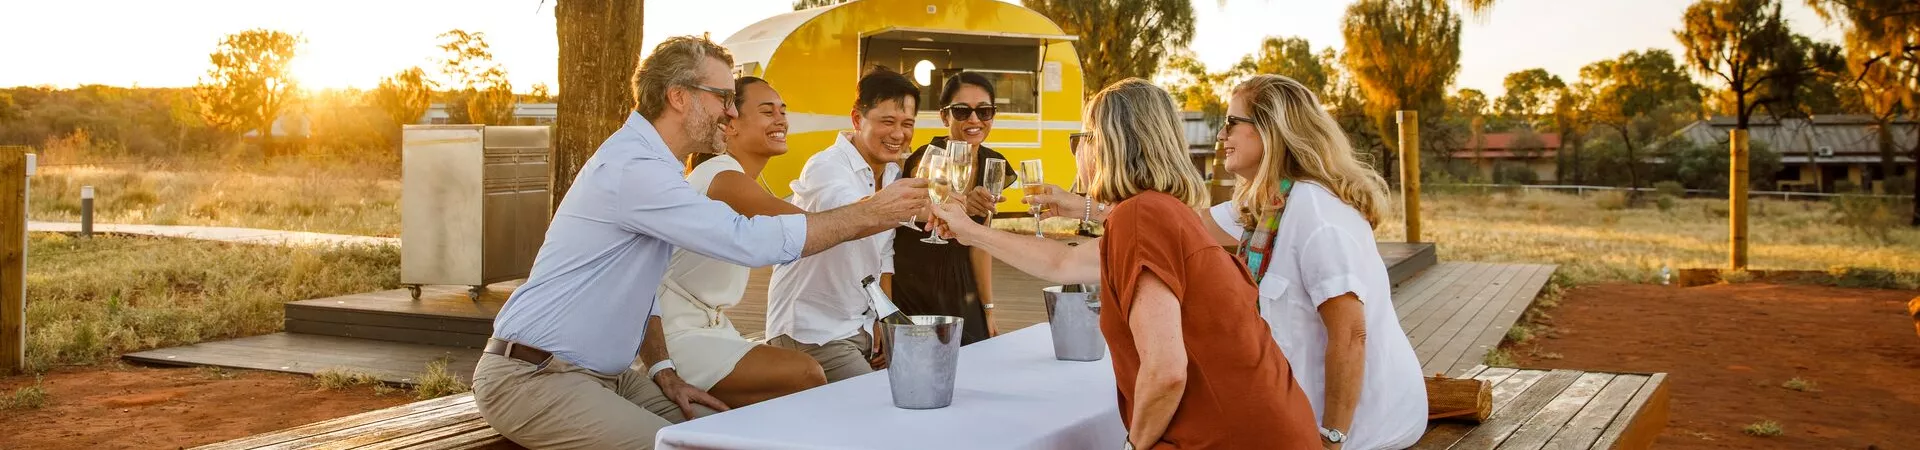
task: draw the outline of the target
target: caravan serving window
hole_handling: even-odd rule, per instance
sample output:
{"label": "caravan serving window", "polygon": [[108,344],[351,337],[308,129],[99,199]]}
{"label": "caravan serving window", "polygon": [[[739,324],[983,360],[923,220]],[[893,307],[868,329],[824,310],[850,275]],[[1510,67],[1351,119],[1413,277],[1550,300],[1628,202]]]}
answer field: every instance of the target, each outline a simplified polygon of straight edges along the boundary
{"label": "caravan serving window", "polygon": [[1001,113],[1038,113],[1038,79],[1040,48],[1038,40],[935,32],[891,30],[866,37],[862,54],[863,68],[882,66],[905,74],[921,88],[919,103],[921,111],[932,111],[939,108],[939,94],[946,78],[964,71],[978,72],[993,81],[995,88],[995,103]]}

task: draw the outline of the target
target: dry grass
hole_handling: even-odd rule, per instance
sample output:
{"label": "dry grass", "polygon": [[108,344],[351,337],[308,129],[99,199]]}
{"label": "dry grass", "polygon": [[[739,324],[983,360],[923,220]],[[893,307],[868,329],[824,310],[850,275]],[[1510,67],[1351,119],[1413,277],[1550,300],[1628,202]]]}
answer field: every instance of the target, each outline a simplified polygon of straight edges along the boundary
{"label": "dry grass", "polygon": [[[1523,193],[1463,194],[1429,194],[1423,201],[1423,240],[1437,243],[1440,259],[1455,261],[1556,263],[1571,286],[1606,281],[1656,283],[1663,262],[1674,268],[1727,266],[1728,228],[1724,199],[1683,199],[1667,213],[1653,208],[1603,209],[1591,198],[1544,192]],[[1832,207],[1826,203],[1756,199],[1751,203],[1749,263],[1755,269],[1829,270],[1836,267],[1867,268],[1896,273],[1901,285],[1920,285],[1920,240],[1920,228],[1892,229],[1886,242],[1835,223]],[[1381,241],[1404,240],[1403,220],[1395,210],[1375,232]]]}
{"label": "dry grass", "polygon": [[1782,384],[1782,387],[1788,389],[1801,392],[1811,392],[1817,390],[1816,383],[1796,377]]}
{"label": "dry grass", "polygon": [[1749,435],[1760,437],[1774,437],[1782,435],[1784,431],[1782,427],[1778,422],[1769,420],[1750,424],[1743,428],[1743,432]]}
{"label": "dry grass", "polygon": [[42,386],[41,380],[37,378],[34,384],[18,388],[10,396],[0,397],[0,410],[38,409],[44,406],[48,400],[48,395]]}
{"label": "dry grass", "polygon": [[32,195],[30,206],[32,220],[79,222],[81,210],[81,186],[95,187],[95,223],[225,226],[377,236],[397,236],[400,229],[399,201],[401,184],[396,169],[378,165],[304,162],[297,160],[289,162],[249,165],[244,168],[216,164],[164,165],[135,164],[90,166],[78,165],[45,167],[31,179]]}
{"label": "dry grass", "polygon": [[125,352],[274,332],[282,328],[284,302],[398,287],[399,254],[396,247],[289,248],[174,239],[102,236],[81,240],[60,234],[36,233],[30,235],[27,281],[28,364],[31,371],[40,372],[56,365],[97,363]]}
{"label": "dry grass", "polygon": [[468,384],[446,370],[448,360],[443,359],[428,363],[426,371],[419,376],[414,391],[415,399],[424,400],[468,392],[471,388]]}
{"label": "dry grass", "polygon": [[374,375],[361,371],[337,369],[326,369],[314,374],[315,381],[324,390],[336,390],[364,386],[380,385],[381,381]]}

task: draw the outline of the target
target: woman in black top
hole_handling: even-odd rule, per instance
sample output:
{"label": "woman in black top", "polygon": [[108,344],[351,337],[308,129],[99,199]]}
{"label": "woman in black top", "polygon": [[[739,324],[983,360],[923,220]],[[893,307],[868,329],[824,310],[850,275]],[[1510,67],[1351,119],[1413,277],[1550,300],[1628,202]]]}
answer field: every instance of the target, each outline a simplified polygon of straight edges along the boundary
{"label": "woman in black top", "polygon": [[[997,330],[992,323],[991,257],[986,252],[953,242],[946,244],[931,244],[920,242],[928,233],[901,226],[894,237],[895,261],[891,289],[893,300],[908,315],[946,315],[964,318],[963,343],[968,344],[996,335]],[[930,145],[945,147],[949,139],[958,139],[972,145],[975,150],[975,181],[966,197],[967,212],[977,221],[984,222],[994,205],[994,192],[980,186],[979,174],[984,174],[985,161],[990,158],[1005,160],[1003,155],[982,145],[992,128],[994,113],[994,88],[988,79],[977,73],[963,72],[946,79],[940,98],[942,122],[949,127],[948,136],[936,137]],[[922,146],[906,159],[902,173],[913,174],[928,146]],[[1015,173],[1008,163],[1006,172],[1010,178]]]}

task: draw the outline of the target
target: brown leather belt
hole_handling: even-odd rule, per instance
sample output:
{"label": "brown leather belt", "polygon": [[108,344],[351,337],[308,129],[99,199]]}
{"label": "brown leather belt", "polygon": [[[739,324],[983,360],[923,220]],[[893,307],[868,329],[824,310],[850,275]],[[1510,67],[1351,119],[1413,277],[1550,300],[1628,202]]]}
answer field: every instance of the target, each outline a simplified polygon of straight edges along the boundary
{"label": "brown leather belt", "polygon": [[552,356],[549,352],[530,346],[496,338],[489,338],[483,350],[484,353],[503,356],[524,361],[537,366],[545,363]]}

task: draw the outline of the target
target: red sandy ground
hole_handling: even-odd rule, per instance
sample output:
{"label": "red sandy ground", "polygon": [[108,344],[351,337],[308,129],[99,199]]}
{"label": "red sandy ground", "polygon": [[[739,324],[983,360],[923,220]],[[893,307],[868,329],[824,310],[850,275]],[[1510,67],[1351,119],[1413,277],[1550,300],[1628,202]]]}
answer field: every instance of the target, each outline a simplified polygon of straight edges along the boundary
{"label": "red sandy ground", "polygon": [[[199,369],[133,367],[116,364],[55,370],[45,375],[41,386],[48,394],[48,404],[41,409],[0,411],[0,449],[182,448],[223,441],[411,402],[410,393],[404,391],[377,397],[370,386],[334,391],[320,390],[310,376],[256,371],[231,371],[227,379]],[[33,377],[0,377],[0,394],[10,395],[17,388],[34,383]]]}
{"label": "red sandy ground", "polygon": [[[1513,348],[1519,366],[1629,372],[1667,372],[1671,397],[1670,420],[1657,448],[1708,449],[1786,448],[1920,449],[1920,337],[1905,309],[1906,301],[1920,292],[1834,288],[1804,285],[1740,284],[1685,288],[1644,285],[1599,285],[1571,289],[1560,306],[1549,313],[1547,336]],[[1744,426],[1765,420],[1778,421],[1785,433],[1765,438],[1743,434]],[[1781,384],[1796,377],[1814,383],[1809,393],[1787,389]]]}

